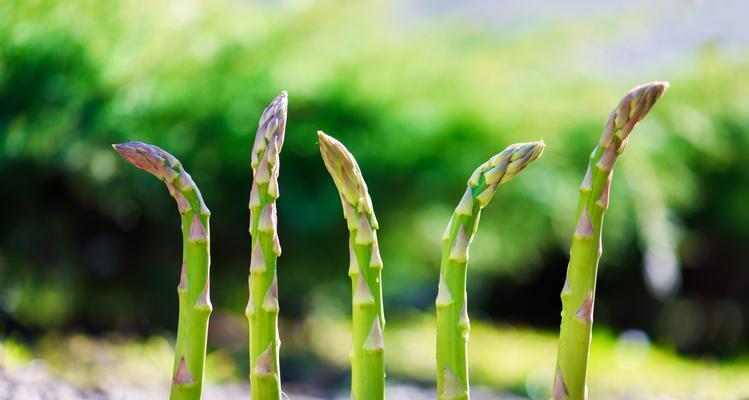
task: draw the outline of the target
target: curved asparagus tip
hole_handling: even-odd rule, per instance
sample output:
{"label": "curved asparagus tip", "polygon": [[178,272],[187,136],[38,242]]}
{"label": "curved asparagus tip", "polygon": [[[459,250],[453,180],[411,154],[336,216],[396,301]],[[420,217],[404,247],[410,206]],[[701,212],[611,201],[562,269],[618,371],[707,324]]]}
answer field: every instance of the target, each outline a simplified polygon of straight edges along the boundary
{"label": "curved asparagus tip", "polygon": [[553,393],[553,400],[581,400],[587,398],[586,376],[592,326],[597,269],[602,249],[601,241],[603,217],[609,205],[609,194],[613,169],[618,156],[624,152],[634,126],[643,119],[669,86],[667,82],[656,81],[635,87],[626,94],[609,116],[598,144],[591,154],[587,171],[580,187],[580,198],[566,279],[561,294],[563,308]]}
{"label": "curved asparagus tip", "polygon": [[381,272],[383,264],[378,245],[377,234],[378,224],[374,213],[371,199],[360,169],[354,157],[338,140],[319,131],[318,136],[322,158],[339,192],[344,214],[350,234],[349,247],[350,260],[348,270],[352,285],[352,324],[353,350],[351,358],[352,366],[352,399],[384,399],[384,338],[383,331],[385,323],[382,301]]}
{"label": "curved asparagus tip", "polygon": [[494,195],[498,186],[512,179],[521,171],[540,156],[545,149],[545,145],[543,141],[537,141],[535,142],[512,144],[500,153],[494,156],[475,170],[468,181],[468,186],[472,189],[474,197],[479,200],[482,208],[486,206]]}
{"label": "curved asparagus tip", "polygon": [[284,141],[288,102],[287,94],[284,90],[266,107],[261,116],[251,152],[251,162],[253,177],[249,203],[250,216],[250,232],[252,239],[249,286],[249,297],[246,309],[250,335],[251,397],[266,400],[278,400],[282,399],[279,358],[280,339],[278,327],[279,304],[278,300],[277,259],[281,253],[280,241],[278,236],[276,210],[276,199],[280,196],[278,182],[280,166],[279,156]]}
{"label": "curved asparagus tip", "polygon": [[179,173],[180,162],[174,156],[156,146],[140,142],[128,142],[120,144],[112,144],[113,148],[125,159],[133,165],[150,173],[163,181],[172,181]]}
{"label": "curved asparagus tip", "polygon": [[443,247],[440,277],[436,302],[437,316],[437,366],[438,398],[442,400],[455,400],[468,399],[469,393],[467,359],[467,343],[470,326],[467,310],[466,287],[466,270],[469,257],[469,245],[476,231],[481,210],[488,205],[500,185],[510,180],[542,154],[545,148],[543,141],[513,144],[478,167],[469,178],[466,190],[455,210],[442,237]]}
{"label": "curved asparagus tip", "polygon": [[209,211],[196,184],[177,159],[167,152],[156,146],[139,142],[129,142],[112,146],[125,159],[133,165],[150,173],[164,182],[170,194],[176,201],[182,219],[183,257],[177,291],[179,298],[179,318],[172,383],[170,398],[174,400],[199,399],[202,394],[208,321],[212,308],[209,295],[210,283]]}
{"label": "curved asparagus tip", "polygon": [[643,119],[658,100],[668,88],[670,84],[667,82],[656,81],[640,85],[630,90],[622,99],[616,108],[612,112],[605,126],[604,131],[599,142],[600,148],[606,148],[611,144],[613,144],[617,154],[621,154],[625,149],[630,134],[636,124]]}
{"label": "curved asparagus tip", "polygon": [[371,199],[369,199],[368,190],[360,169],[355,159],[342,143],[321,131],[318,131],[319,143],[322,157],[326,167],[334,181],[335,185],[345,201],[349,203],[352,207],[358,210],[363,206],[365,207],[367,214],[373,214],[371,207]]}

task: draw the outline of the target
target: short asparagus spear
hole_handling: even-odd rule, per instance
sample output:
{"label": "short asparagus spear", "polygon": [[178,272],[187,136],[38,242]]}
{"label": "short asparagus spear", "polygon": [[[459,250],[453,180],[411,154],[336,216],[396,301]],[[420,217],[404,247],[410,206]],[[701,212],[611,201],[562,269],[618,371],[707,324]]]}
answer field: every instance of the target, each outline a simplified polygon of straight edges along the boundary
{"label": "short asparagus spear", "polygon": [[204,202],[197,186],[178,160],[170,154],[155,146],[138,142],[112,145],[118,153],[132,164],[154,175],[165,183],[170,194],[176,200],[182,223],[183,253],[179,283],[177,289],[179,300],[179,318],[170,399],[175,400],[200,400],[204,378],[204,370],[208,322],[212,307],[209,295],[210,250],[209,241],[209,221],[210,213]]}
{"label": "short asparagus spear", "polygon": [[348,273],[352,282],[352,324],[353,348],[351,356],[352,372],[351,398],[357,400],[380,400],[384,398],[384,340],[383,331],[385,323],[382,300],[381,273],[383,265],[379,250],[376,232],[378,225],[366,184],[356,161],[349,151],[338,141],[322,132],[318,132],[320,149],[326,167],[332,177],[340,195],[343,211],[350,233],[349,245],[350,261]]}
{"label": "short asparagus spear", "polygon": [[577,221],[572,243],[566,280],[561,293],[563,307],[557,361],[552,395],[554,400],[578,400],[587,399],[586,377],[593,317],[597,269],[602,250],[601,236],[604,212],[608,208],[611,179],[616,158],[625,150],[631,130],[647,113],[668,87],[667,82],[653,82],[636,87],[628,92],[611,114],[598,144],[591,154],[586,174],[580,187],[580,198],[577,210]]}
{"label": "short asparagus spear", "polygon": [[437,365],[438,399],[443,400],[467,400],[469,396],[467,357],[467,347],[469,331],[469,322],[467,311],[466,275],[469,256],[469,245],[477,229],[481,210],[488,205],[500,184],[507,182],[543,153],[544,147],[543,141],[511,145],[477,168],[468,181],[466,190],[454,212],[442,237],[443,247],[440,277],[436,301],[437,319]]}
{"label": "short asparagus spear", "polygon": [[251,154],[251,164],[253,171],[253,181],[249,200],[250,220],[250,232],[252,240],[249,280],[249,297],[246,313],[249,322],[250,342],[250,367],[251,395],[253,400],[281,400],[281,393],[279,355],[280,340],[278,330],[278,318],[279,310],[276,267],[281,250],[277,229],[276,200],[279,196],[278,179],[280,163],[279,156],[284,140],[287,111],[287,93],[282,91],[264,111],[260,119]]}

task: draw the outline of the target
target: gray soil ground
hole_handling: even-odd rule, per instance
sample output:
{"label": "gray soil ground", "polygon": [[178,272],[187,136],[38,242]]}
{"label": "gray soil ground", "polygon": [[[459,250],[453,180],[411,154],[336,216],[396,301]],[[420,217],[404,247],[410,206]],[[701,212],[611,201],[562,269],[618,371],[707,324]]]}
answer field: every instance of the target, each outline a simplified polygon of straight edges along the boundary
{"label": "gray soil ground", "polygon": [[[114,387],[108,390],[98,389],[80,389],[54,378],[48,374],[42,363],[35,362],[11,373],[7,371],[0,370],[0,400],[144,400],[165,399],[169,397],[166,389],[141,389],[129,387]],[[386,398],[394,400],[429,400],[434,399],[434,388],[425,388],[417,386],[404,384],[397,384],[388,387]],[[205,400],[233,400],[250,398],[248,385],[235,385],[207,386],[204,397]],[[472,399],[477,400],[520,400],[521,398],[501,395],[481,388],[472,390]],[[311,397],[301,393],[299,389],[289,388],[288,399],[293,400],[325,400],[320,397]],[[348,394],[342,393],[331,398],[337,400],[349,400]]]}

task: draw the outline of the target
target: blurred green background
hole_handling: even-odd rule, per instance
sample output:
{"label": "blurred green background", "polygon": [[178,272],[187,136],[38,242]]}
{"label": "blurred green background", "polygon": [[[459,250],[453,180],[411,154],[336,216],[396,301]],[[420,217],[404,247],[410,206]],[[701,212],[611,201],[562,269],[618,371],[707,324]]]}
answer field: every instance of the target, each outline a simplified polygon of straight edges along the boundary
{"label": "blurred green background", "polygon": [[43,357],[64,377],[74,373],[57,360],[80,360],[63,354],[78,334],[116,346],[135,342],[143,352],[169,351],[167,345],[148,348],[148,340],[172,340],[176,326],[178,265],[181,246],[177,211],[161,183],[121,161],[108,145],[133,139],[153,143],[175,154],[195,177],[212,212],[212,295],[215,312],[209,339],[215,367],[209,379],[242,381],[247,374],[244,314],[249,247],[247,203],[251,179],[249,152],[260,111],[280,90],[289,91],[289,117],[280,178],[279,225],[284,254],[278,262],[284,338],[282,373],[290,383],[345,389],[348,345],[331,352],[347,340],[346,321],[350,306],[345,225],[335,189],[320,160],[315,133],[318,128],[341,139],[357,157],[369,186],[380,224],[385,305],[391,328],[388,359],[393,379],[432,383],[432,315],[439,263],[439,238],[473,168],[511,143],[544,139],[548,146],[543,158],[503,188],[485,212],[472,250],[469,282],[470,310],[477,327],[472,341],[474,381],[493,388],[542,399],[551,381],[562,286],[580,182],[589,154],[611,109],[631,86],[652,80],[669,80],[672,87],[636,131],[614,177],[599,278],[591,394],[652,392],[679,396],[705,389],[704,399],[749,396],[749,150],[749,30],[743,20],[749,7],[740,1],[710,2],[575,2],[405,1],[345,2],[318,0],[259,1],[145,0],[104,1],[3,0],[0,7],[0,319],[8,362]]}

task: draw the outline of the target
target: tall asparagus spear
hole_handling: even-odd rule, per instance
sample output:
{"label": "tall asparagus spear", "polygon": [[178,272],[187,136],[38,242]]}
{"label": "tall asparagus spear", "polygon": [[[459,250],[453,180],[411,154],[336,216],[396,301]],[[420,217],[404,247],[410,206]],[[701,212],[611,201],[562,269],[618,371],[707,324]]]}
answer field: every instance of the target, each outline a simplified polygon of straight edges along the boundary
{"label": "tall asparagus spear", "polygon": [[349,245],[350,261],[348,273],[352,282],[352,322],[353,348],[351,356],[352,370],[352,381],[351,398],[355,400],[384,400],[384,340],[383,331],[385,323],[382,300],[381,273],[383,265],[379,250],[376,232],[378,225],[366,184],[356,161],[349,151],[337,140],[320,131],[318,135],[320,148],[323,160],[339,192],[344,214],[350,233]]}
{"label": "tall asparagus spear", "polygon": [[580,187],[580,198],[577,210],[577,223],[573,238],[566,280],[561,295],[563,307],[556,370],[553,388],[553,400],[578,400],[587,399],[586,377],[592,326],[597,269],[602,250],[601,234],[604,213],[608,206],[611,177],[616,159],[625,150],[631,130],[648,112],[668,87],[667,82],[652,82],[634,88],[627,93],[610,115],[598,144],[591,154],[586,174]]}
{"label": "tall asparagus spear", "polygon": [[469,246],[479,222],[481,209],[488,205],[500,184],[507,182],[543,153],[544,147],[543,141],[529,143],[513,144],[477,168],[468,181],[466,190],[454,212],[442,237],[443,247],[440,277],[436,301],[437,319],[437,366],[438,398],[442,400],[469,399],[469,390],[467,360],[467,347],[469,332],[469,321],[467,313],[466,275],[469,256]]}
{"label": "tall asparagus spear", "polygon": [[204,375],[208,321],[212,308],[209,295],[210,250],[209,241],[209,222],[210,212],[204,202],[197,186],[178,160],[170,154],[155,146],[138,142],[112,145],[120,155],[132,164],[154,175],[165,183],[170,194],[176,201],[181,216],[183,245],[183,260],[181,266],[180,279],[177,289],[179,300],[179,318],[170,399],[175,400],[200,400]]}
{"label": "tall asparagus spear", "polygon": [[249,322],[250,342],[250,367],[251,395],[253,400],[281,400],[281,393],[279,355],[280,340],[278,330],[278,318],[279,310],[276,267],[281,250],[277,229],[276,208],[276,200],[279,196],[278,180],[279,170],[279,156],[284,140],[287,112],[287,95],[285,91],[276,97],[264,111],[260,119],[251,155],[251,164],[253,171],[253,180],[249,202],[250,218],[250,232],[252,239],[249,285],[249,297],[246,313]]}

